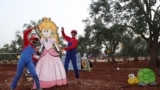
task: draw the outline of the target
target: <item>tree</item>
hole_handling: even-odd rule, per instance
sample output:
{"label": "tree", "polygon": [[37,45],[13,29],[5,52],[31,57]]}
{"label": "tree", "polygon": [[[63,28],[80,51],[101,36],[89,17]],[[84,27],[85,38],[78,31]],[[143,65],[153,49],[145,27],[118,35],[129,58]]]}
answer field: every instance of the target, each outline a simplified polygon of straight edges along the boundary
{"label": "tree", "polygon": [[[116,15],[116,18],[113,12],[112,13],[112,8],[109,2],[109,1],[104,0],[100,0],[96,2],[92,2],[92,4],[90,6],[90,18],[89,18],[83,21],[86,23],[85,33],[86,33],[85,37],[87,41],[91,41],[90,45],[92,45],[92,46],[100,51],[105,48],[106,50],[110,50],[111,52],[110,51],[111,56],[114,56],[116,49],[121,42],[121,38],[124,33],[125,35],[126,28],[127,27],[125,27],[119,23],[121,19],[118,19]],[[115,62],[114,57],[112,57],[112,61]]]}
{"label": "tree", "polygon": [[141,35],[141,37],[145,39],[147,42],[148,51],[148,55],[149,55],[151,59],[149,65],[149,66],[153,67],[156,66],[157,51],[158,51],[160,43],[159,41],[160,25],[160,8],[159,10],[160,5],[158,0],[116,0],[116,2],[115,7],[119,7],[116,9],[120,11],[120,12],[123,16],[124,20],[123,20],[131,30],[133,30],[134,33]]}
{"label": "tree", "polygon": [[[95,32],[94,30],[99,31],[97,30],[102,29],[101,26],[103,27],[104,26],[108,28],[108,30],[110,30],[109,27],[116,25],[122,25],[127,28],[126,29],[127,32],[132,32],[129,34],[135,34],[132,36],[136,37],[137,35],[141,35],[141,36],[147,43],[147,52],[151,59],[149,65],[150,67],[156,66],[157,51],[158,51],[160,44],[159,40],[160,26],[160,9],[159,11],[160,4],[158,0],[112,0],[109,1],[105,0],[98,0],[96,3],[94,0],[90,6],[90,18],[91,18],[90,22],[93,22],[89,25],[92,26],[92,25],[95,26],[91,29],[94,29],[90,32],[96,33]],[[98,34],[97,31],[96,34]],[[107,40],[108,39],[104,40],[107,41]],[[98,23],[101,22],[100,24]]]}
{"label": "tree", "polygon": [[143,38],[139,37],[134,38],[127,36],[126,35],[122,41],[122,47],[121,45],[122,48],[120,52],[119,53],[120,56],[129,57],[134,57],[134,62],[137,62],[138,60],[138,56],[144,56],[145,58],[146,54],[146,42]]}
{"label": "tree", "polygon": [[95,49],[95,47],[94,43],[96,43],[92,41],[94,40],[89,37],[88,37],[87,33],[88,34],[87,32],[85,35],[85,37],[81,36],[78,37],[79,42],[78,46],[78,50],[77,48],[78,52],[82,53],[80,54],[84,54],[84,53],[97,55],[101,53],[100,49],[97,47]]}

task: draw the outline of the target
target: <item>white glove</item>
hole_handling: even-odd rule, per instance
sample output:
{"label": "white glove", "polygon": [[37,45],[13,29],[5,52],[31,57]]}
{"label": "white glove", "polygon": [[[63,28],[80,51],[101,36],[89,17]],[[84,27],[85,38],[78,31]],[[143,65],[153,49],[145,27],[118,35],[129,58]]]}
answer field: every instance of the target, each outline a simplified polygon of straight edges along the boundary
{"label": "white glove", "polygon": [[34,55],[33,57],[37,59],[41,58],[40,57],[39,55]]}

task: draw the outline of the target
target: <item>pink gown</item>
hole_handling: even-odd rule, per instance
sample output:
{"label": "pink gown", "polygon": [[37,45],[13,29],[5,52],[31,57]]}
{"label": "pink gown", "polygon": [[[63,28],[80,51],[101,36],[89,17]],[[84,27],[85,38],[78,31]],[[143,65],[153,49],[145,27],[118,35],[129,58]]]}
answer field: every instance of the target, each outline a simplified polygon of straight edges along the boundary
{"label": "pink gown", "polygon": [[[36,71],[39,77],[40,83],[40,87],[43,88],[50,88],[56,85],[60,86],[68,84],[67,83],[66,73],[64,67],[64,66],[62,62],[62,61],[58,55],[60,55],[54,50],[53,46],[53,42],[54,43],[56,39],[52,38],[47,38],[46,41],[43,37],[41,40],[41,44],[43,44],[45,48],[43,51],[42,55],[41,53],[41,58],[39,60],[36,67]],[[35,83],[34,82],[33,89],[37,88],[36,87]]]}

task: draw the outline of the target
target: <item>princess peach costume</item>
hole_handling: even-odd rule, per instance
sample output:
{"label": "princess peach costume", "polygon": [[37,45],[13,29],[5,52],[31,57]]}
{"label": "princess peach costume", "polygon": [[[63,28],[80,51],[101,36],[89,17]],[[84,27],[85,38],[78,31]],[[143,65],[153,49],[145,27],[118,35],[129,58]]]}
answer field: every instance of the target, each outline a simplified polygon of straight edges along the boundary
{"label": "princess peach costume", "polygon": [[[64,66],[61,59],[60,59],[59,55],[55,50],[53,47],[53,43],[57,41],[56,40],[55,38],[41,38],[41,44],[43,44],[45,48],[43,51],[43,54],[42,52],[41,57],[38,62],[36,67],[36,71],[39,77],[40,83],[40,87],[43,88],[50,88],[56,85],[59,86],[65,85],[67,84],[66,73],[64,67]],[[33,89],[36,88],[35,84],[34,82]]]}

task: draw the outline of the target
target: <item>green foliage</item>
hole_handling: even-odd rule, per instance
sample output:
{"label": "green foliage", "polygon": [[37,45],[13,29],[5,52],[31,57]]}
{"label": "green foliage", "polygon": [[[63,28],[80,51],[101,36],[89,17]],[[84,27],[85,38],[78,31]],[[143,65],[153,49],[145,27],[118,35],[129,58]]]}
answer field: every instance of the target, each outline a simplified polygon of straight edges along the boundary
{"label": "green foliage", "polygon": [[18,30],[16,33],[16,37],[14,41],[13,39],[10,45],[9,44],[5,44],[3,48],[0,49],[0,60],[16,60],[17,58],[17,56],[20,52],[23,44],[23,40]]}
{"label": "green foliage", "polygon": [[[106,50],[109,49],[114,53],[116,49],[121,44],[123,45],[123,49],[120,53],[125,56],[129,55],[133,56],[142,55],[146,55],[148,54],[151,58],[152,62],[156,62],[157,53],[159,46],[160,20],[160,4],[158,0],[113,0],[115,1],[109,0],[111,1],[104,0],[100,0],[96,1],[93,1],[91,5],[90,6],[90,17],[83,21],[86,23],[85,33],[88,35],[83,37],[86,38],[87,42],[90,38],[92,40],[89,40],[95,43],[88,43],[90,44],[94,44],[91,46],[99,47],[99,49],[105,48]],[[143,37],[143,40],[139,40],[140,41],[137,40],[140,35],[142,39]]]}
{"label": "green foliage", "polygon": [[[103,48],[108,49],[109,49],[113,52],[110,52],[114,54],[117,47],[121,41],[121,36],[125,33],[126,29],[124,26],[124,25],[119,24],[120,19],[117,19],[117,17],[114,17],[112,10],[114,8],[110,5],[111,3],[105,0],[100,0],[96,2],[93,2],[90,6],[90,19],[87,19],[83,21],[87,24],[85,30],[85,36],[83,37],[82,38],[84,38],[83,42],[83,47],[85,46],[89,47],[88,49],[84,49],[86,53],[87,52],[92,52],[94,55],[97,51],[98,54],[100,54]],[[84,43],[84,42],[88,42],[86,43]],[[81,42],[81,38],[80,39]],[[96,52],[94,52],[95,50]]]}
{"label": "green foliage", "polygon": [[129,55],[129,57],[142,56],[146,56],[146,51],[147,45],[145,40],[140,37],[135,38],[133,39],[130,37],[123,37],[126,38],[122,40],[122,44],[123,42],[122,47],[122,48],[120,52],[120,56],[124,56],[128,57]]}

